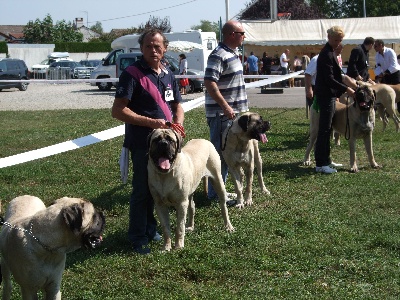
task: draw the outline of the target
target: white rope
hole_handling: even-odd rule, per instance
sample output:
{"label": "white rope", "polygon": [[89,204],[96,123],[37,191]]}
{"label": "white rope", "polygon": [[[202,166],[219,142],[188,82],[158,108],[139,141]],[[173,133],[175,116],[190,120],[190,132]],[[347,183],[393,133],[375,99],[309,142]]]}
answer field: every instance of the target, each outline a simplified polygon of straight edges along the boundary
{"label": "white rope", "polygon": [[[72,150],[78,149],[87,146],[114,138],[123,135],[125,131],[125,125],[121,125],[116,127],[99,132],[72,140],[60,143],[50,146],[22,153],[2,158],[0,158],[0,169],[46,157]],[[254,88],[282,81],[299,75],[302,71],[296,72],[281,76],[274,76],[274,77],[250,83],[246,83],[246,89]],[[205,97],[203,96],[181,104],[185,112],[189,111],[204,104]],[[56,83],[87,82],[87,80],[81,80],[78,79],[74,80],[70,80],[60,81]],[[44,81],[47,83],[51,80],[44,80],[40,80],[40,84]],[[39,82],[38,80],[34,80],[35,83]],[[253,76],[252,77],[257,78],[257,76]],[[110,82],[109,78],[107,82]],[[257,75],[262,76],[266,75]]]}

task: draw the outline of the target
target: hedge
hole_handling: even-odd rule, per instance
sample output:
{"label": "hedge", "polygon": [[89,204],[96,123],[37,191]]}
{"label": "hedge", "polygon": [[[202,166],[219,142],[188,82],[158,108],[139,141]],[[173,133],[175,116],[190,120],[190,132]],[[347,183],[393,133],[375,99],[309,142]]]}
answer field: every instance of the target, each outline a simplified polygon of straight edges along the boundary
{"label": "hedge", "polygon": [[111,44],[108,42],[93,42],[89,43],[75,42],[64,42],[60,43],[55,43],[55,47],[54,51],[57,52],[81,53],[85,53],[87,52],[91,53],[96,52],[109,52],[113,49],[111,49]]}
{"label": "hedge", "polygon": [[6,42],[4,41],[0,41],[0,53],[4,53],[8,54],[8,47]]}

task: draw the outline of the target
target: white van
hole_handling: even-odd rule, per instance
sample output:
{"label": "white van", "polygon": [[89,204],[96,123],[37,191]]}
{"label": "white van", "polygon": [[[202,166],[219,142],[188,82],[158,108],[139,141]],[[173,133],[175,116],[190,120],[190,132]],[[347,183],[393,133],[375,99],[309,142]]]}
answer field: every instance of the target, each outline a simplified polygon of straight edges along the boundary
{"label": "white van", "polygon": [[[91,79],[115,79],[119,77],[124,68],[142,57],[142,53],[137,51],[134,52],[124,53],[124,49],[116,49],[108,54],[107,57],[103,60],[103,64],[94,69],[91,74]],[[188,94],[198,91],[202,92],[204,88],[204,78],[189,78]],[[176,59],[166,53],[164,57],[168,63],[171,70],[175,75],[179,75],[179,63]],[[107,91],[118,84],[116,80],[111,80],[108,82],[91,82],[91,86],[98,86],[99,89],[103,91]],[[191,75],[204,76],[204,72],[199,70],[188,68],[187,75]]]}
{"label": "white van", "polygon": [[[133,63],[142,58],[142,53],[138,52],[132,52],[118,55],[116,62],[116,75],[118,79],[124,69]],[[204,89],[204,78],[189,78],[189,84],[187,88],[187,93],[193,93],[197,91],[202,92]],[[176,75],[180,74],[179,73],[179,65],[178,61],[174,58],[166,54],[164,57],[165,60],[168,64],[169,69]],[[204,72],[198,70],[188,69],[187,71],[187,75],[193,75],[204,76]]]}

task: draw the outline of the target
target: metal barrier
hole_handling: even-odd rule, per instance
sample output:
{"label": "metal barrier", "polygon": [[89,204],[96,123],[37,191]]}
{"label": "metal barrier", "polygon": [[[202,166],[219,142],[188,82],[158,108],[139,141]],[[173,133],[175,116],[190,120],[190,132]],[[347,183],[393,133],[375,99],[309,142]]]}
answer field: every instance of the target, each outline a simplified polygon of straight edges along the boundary
{"label": "metal barrier", "polygon": [[47,79],[50,80],[63,80],[70,79],[72,78],[71,73],[71,69],[68,67],[59,67],[55,68],[49,68],[46,73],[47,73]]}

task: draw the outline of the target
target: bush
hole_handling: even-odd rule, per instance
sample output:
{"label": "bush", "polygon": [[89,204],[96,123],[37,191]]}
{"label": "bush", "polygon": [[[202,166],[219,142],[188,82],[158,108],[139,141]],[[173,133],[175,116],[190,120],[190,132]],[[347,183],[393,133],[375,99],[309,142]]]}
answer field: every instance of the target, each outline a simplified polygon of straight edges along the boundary
{"label": "bush", "polygon": [[[57,52],[81,53],[85,53],[87,52],[91,53],[96,52],[109,52],[113,49],[111,49],[111,44],[106,42],[91,43],[75,42],[63,42],[61,43],[55,43],[55,46],[54,51]],[[1,49],[0,47],[0,51],[1,53]]]}
{"label": "bush", "polygon": [[8,54],[8,47],[6,42],[2,41],[1,43],[0,41],[0,53],[4,53]]}

